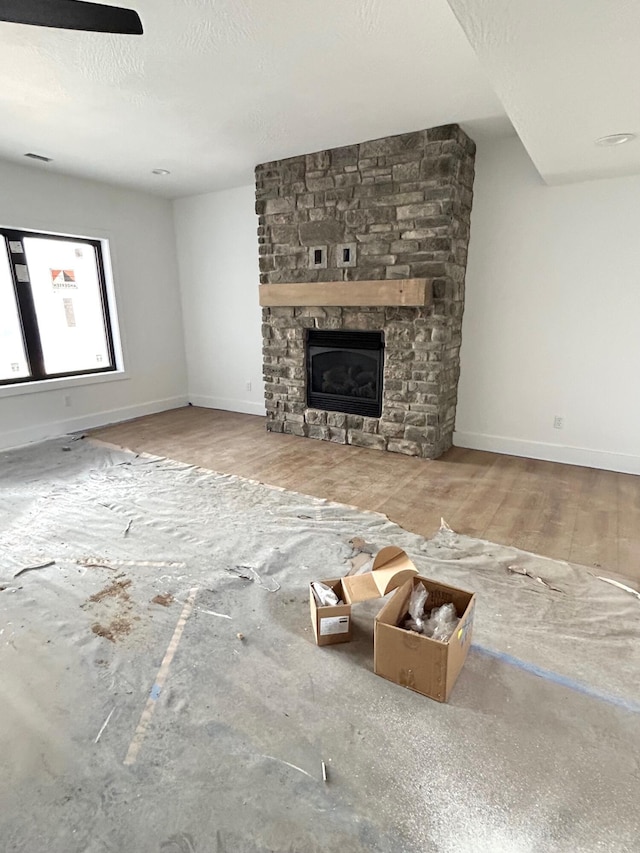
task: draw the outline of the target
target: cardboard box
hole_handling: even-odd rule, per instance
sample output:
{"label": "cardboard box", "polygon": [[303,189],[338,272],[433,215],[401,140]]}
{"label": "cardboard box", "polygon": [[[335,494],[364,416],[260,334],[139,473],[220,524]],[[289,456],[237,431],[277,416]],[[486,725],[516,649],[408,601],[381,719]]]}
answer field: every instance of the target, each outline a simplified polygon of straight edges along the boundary
{"label": "cardboard box", "polygon": [[[466,658],[471,642],[475,602],[475,594],[416,575],[404,584],[384,606],[376,618],[374,630],[374,672],[384,678],[441,702],[447,701]],[[416,584],[424,585],[430,593],[427,602],[428,610],[451,602],[455,605],[459,621],[450,640],[444,643],[398,627],[403,624],[408,615],[408,605],[411,593]]]}
{"label": "cardboard box", "polygon": [[331,606],[322,606],[318,604],[311,585],[309,589],[311,618],[317,645],[329,645],[351,641],[351,604],[382,597],[417,575],[417,570],[402,548],[390,546],[381,549],[375,557],[371,572],[336,579],[320,581],[333,589],[343,603]]}
{"label": "cardboard box", "polygon": [[319,581],[331,588],[344,603],[336,605],[322,606],[318,604],[311,584],[309,588],[311,617],[315,636],[316,644],[320,646],[347,642],[351,641],[351,605],[347,603],[342,585],[342,579],[334,579]]}

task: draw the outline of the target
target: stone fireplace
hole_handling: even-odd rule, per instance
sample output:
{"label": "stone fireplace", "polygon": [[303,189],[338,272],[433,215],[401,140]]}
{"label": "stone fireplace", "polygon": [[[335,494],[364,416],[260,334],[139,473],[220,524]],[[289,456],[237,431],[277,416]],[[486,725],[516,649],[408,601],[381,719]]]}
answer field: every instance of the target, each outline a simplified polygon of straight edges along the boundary
{"label": "stone fireplace", "polygon": [[433,458],[450,448],[455,420],[466,263],[474,170],[475,145],[456,124],[258,165],[256,169],[256,209],[259,216],[260,298],[263,309],[263,348],[268,430]]}

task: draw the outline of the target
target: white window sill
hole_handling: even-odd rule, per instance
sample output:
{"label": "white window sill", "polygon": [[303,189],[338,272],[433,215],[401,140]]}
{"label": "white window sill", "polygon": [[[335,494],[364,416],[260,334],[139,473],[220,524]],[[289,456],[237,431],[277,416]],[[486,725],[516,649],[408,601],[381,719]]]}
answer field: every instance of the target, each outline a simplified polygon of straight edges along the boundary
{"label": "white window sill", "polygon": [[106,382],[121,381],[130,379],[129,374],[123,370],[118,370],[107,373],[66,377],[20,383],[13,385],[0,386],[0,398],[37,393],[65,390],[72,387],[101,384]]}

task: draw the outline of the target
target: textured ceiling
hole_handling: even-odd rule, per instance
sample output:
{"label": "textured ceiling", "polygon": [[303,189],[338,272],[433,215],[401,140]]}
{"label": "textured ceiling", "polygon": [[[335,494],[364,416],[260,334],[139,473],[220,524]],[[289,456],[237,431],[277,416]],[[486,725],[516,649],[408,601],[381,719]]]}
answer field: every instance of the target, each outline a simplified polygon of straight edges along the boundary
{"label": "textured ceiling", "polygon": [[[449,0],[528,153],[545,180],[554,183],[640,173],[640,5],[638,0],[468,0]],[[606,148],[595,145],[595,140],[607,134],[637,132],[639,138],[628,145]]]}
{"label": "textured ceiling", "polygon": [[[471,128],[510,128],[501,105],[486,80],[475,55],[446,0],[130,0],[142,17],[146,33],[141,37],[69,32],[0,23],[0,157],[25,164],[23,153],[34,152],[54,157],[54,163],[38,168],[115,182],[175,197],[252,182],[254,164],[273,159],[455,121],[468,121]],[[150,175],[155,166],[172,170],[168,178]]]}

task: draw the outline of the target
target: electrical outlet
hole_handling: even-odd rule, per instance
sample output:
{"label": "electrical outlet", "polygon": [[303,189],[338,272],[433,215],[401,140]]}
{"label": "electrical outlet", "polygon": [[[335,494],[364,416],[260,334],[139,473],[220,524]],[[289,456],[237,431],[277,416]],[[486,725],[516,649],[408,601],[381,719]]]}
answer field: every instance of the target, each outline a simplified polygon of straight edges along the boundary
{"label": "electrical outlet", "polygon": [[564,418],[561,416],[556,415],[554,418],[553,427],[556,429],[563,429],[564,425]]}
{"label": "electrical outlet", "polygon": [[327,246],[313,246],[309,248],[309,267],[312,269],[327,269]]}
{"label": "electrical outlet", "polygon": [[355,267],[357,259],[357,243],[349,243],[347,244],[340,244],[336,246],[336,266],[339,268]]}
{"label": "electrical outlet", "polygon": [[68,394],[64,396],[64,406],[67,407],[71,407],[71,395]]}
{"label": "electrical outlet", "polygon": [[251,381],[247,381],[245,385],[246,391],[251,391],[252,389],[252,385]]}

